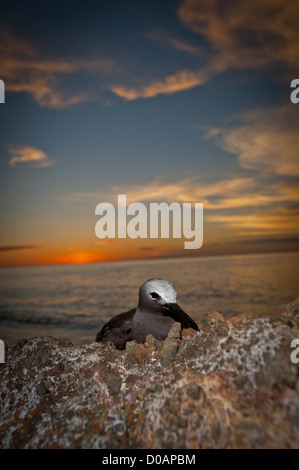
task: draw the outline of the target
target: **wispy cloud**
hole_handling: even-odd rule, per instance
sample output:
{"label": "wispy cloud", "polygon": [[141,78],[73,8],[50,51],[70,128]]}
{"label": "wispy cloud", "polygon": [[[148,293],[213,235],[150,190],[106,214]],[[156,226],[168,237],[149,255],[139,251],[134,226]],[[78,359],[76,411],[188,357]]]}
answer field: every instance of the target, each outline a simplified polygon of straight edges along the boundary
{"label": "wispy cloud", "polygon": [[14,167],[25,167],[44,168],[54,165],[55,161],[49,157],[46,153],[39,149],[29,146],[11,146],[9,149],[10,157],[9,164]]}
{"label": "wispy cloud", "polygon": [[72,92],[61,88],[61,82],[63,78],[82,72],[89,74],[99,74],[102,76],[107,76],[112,73],[118,72],[119,68],[113,60],[103,57],[91,59],[80,59],[76,58],[70,59],[59,59],[46,57],[30,42],[15,36],[6,28],[2,28],[0,36],[0,53],[1,57],[0,64],[5,81],[7,91],[14,92],[23,92],[27,93],[41,106],[45,107],[62,109],[84,101],[93,99],[98,95],[95,91],[90,89],[84,92]]}
{"label": "wispy cloud", "polygon": [[249,111],[235,117],[235,119],[227,125],[221,128],[211,128],[207,130],[206,137],[213,139],[225,150],[236,155],[241,166],[246,169],[262,171],[278,175],[289,176],[299,176],[298,153],[299,145],[298,120],[297,111],[291,104],[284,106],[274,107],[267,109],[260,109]]}
{"label": "wispy cloud", "polygon": [[211,61],[208,65],[196,71],[184,70],[159,80],[152,80],[149,84],[130,87],[131,86],[112,86],[109,88],[112,92],[128,101],[137,99],[138,98],[149,98],[154,97],[160,94],[172,94],[178,92],[187,90],[206,83],[212,76],[226,69],[223,63],[219,61]]}
{"label": "wispy cloud", "polygon": [[298,235],[299,219],[299,187],[292,182],[273,181],[264,177],[235,177],[211,182],[207,182],[195,177],[190,177],[170,183],[161,180],[157,180],[139,186],[115,188],[109,190],[104,193],[76,193],[68,195],[68,201],[84,203],[94,207],[101,202],[110,202],[117,207],[117,194],[127,194],[127,204],[134,202],[141,202],[146,203],[163,201],[168,203],[177,202],[204,202],[204,219],[205,229],[218,232],[224,230],[232,230],[234,238],[247,237],[262,237],[275,235],[279,236],[283,235],[288,237]]}
{"label": "wispy cloud", "polygon": [[238,242],[234,242],[237,243],[243,243],[258,244],[262,242],[269,245],[275,243],[281,243],[279,244],[286,243],[298,243],[299,241],[299,237],[283,237],[261,238],[256,238],[245,240],[243,239]]}
{"label": "wispy cloud", "polygon": [[291,234],[298,235],[299,217],[299,211],[290,213],[287,207],[278,207],[271,211],[248,214],[214,215],[213,213],[206,216],[206,220],[211,223],[223,224],[233,229],[235,235],[252,235],[275,234]]}
{"label": "wispy cloud", "polygon": [[260,179],[252,177],[238,177],[236,176],[229,179],[224,179],[211,182],[206,182],[197,177],[191,177],[175,181],[171,183],[161,180],[155,180],[146,184],[127,187],[114,187],[102,193],[85,193],[79,192],[68,194],[61,197],[64,201],[80,203],[86,203],[95,205],[101,202],[110,202],[117,205],[117,194],[126,194],[128,204],[138,201],[143,202],[164,201],[169,203],[176,202],[203,202],[205,209],[212,210],[252,208],[257,207],[266,207],[274,204],[298,202],[299,196],[299,190],[297,186],[280,182],[270,182],[264,179]]}
{"label": "wispy cloud", "polygon": [[[134,100],[138,98],[151,98],[161,94],[170,94],[190,89],[204,84],[214,76],[232,68],[258,68],[269,71],[277,77],[285,77],[289,72],[296,73],[299,61],[299,32],[297,19],[299,15],[299,4],[291,0],[261,0],[257,3],[250,0],[244,0],[241,5],[237,2],[224,2],[220,0],[212,0],[208,2],[203,2],[195,0],[182,0],[177,12],[180,19],[187,27],[205,38],[209,46],[207,49],[209,53],[205,64],[194,70],[179,70],[173,74],[156,80],[152,80],[145,84],[119,85],[110,87],[111,91],[126,100]],[[195,54],[196,48],[165,33],[157,35],[153,35],[153,39],[185,52]]]}
{"label": "wispy cloud", "polygon": [[299,59],[299,33],[298,26],[299,4],[291,0],[259,0],[259,2],[252,2],[252,0],[244,0],[240,3],[236,2],[224,2],[220,0],[214,0],[207,2],[203,2],[195,0],[182,0],[178,10],[179,17],[189,28],[205,37],[209,42],[213,51],[226,59],[228,66],[244,67],[275,66],[284,73],[286,69],[297,70]]}
{"label": "wispy cloud", "polygon": [[131,202],[139,200],[146,201],[151,201],[158,200],[172,202],[176,201],[181,202],[203,202],[205,209],[213,210],[226,209],[234,209],[267,206],[277,203],[286,202],[297,201],[299,197],[299,188],[297,191],[279,183],[272,183],[261,181],[255,178],[243,178],[237,177],[208,183],[196,178],[191,177],[171,184],[166,184],[161,181],[155,181],[146,185],[134,188],[127,191],[127,201]]}
{"label": "wispy cloud", "polygon": [[295,107],[287,106],[265,109],[256,109],[231,117],[222,127],[204,129],[206,138],[213,139],[218,146],[230,153],[235,154],[241,168],[248,170],[248,176],[240,176],[237,172],[229,178],[208,181],[202,177],[192,176],[171,182],[160,178],[141,185],[110,188],[106,193],[74,193],[68,196],[70,200],[93,203],[94,205],[105,201],[117,204],[117,194],[126,194],[128,204],[137,201],[143,202],[164,201],[169,203],[176,202],[203,202],[206,213],[205,220],[208,224],[219,224],[234,230],[236,236],[251,236],[275,234],[298,234],[299,220],[298,204],[299,200],[299,188],[295,178],[299,175],[298,159],[299,137],[296,126],[297,120]]}
{"label": "wispy cloud", "polygon": [[175,37],[170,33],[163,31],[155,31],[147,35],[148,38],[152,40],[160,43],[170,48],[186,53],[193,55],[198,56],[203,52],[203,49],[191,44],[190,44],[183,40]]}
{"label": "wispy cloud", "polygon": [[245,176],[238,174],[238,170],[230,177],[209,181],[199,176],[192,176],[170,182],[161,178],[143,184],[109,188],[105,193],[74,193],[66,196],[67,200],[95,205],[101,202],[110,202],[117,204],[117,194],[126,194],[128,204],[137,201],[143,202],[164,201],[169,203],[176,202],[203,202],[207,215],[205,219],[208,223],[216,223],[223,224],[234,229],[235,233],[253,235],[262,233],[295,233],[299,225],[297,205],[299,200],[299,189],[296,179],[299,173],[298,160],[299,137],[296,125],[297,119],[295,106],[289,105],[265,109],[255,109],[229,118],[221,128],[204,128],[205,137],[213,139],[218,146],[235,155],[242,169],[249,170]]}
{"label": "wispy cloud", "polygon": [[10,246],[0,246],[0,252],[13,251],[18,251],[29,250],[43,248],[45,247],[42,245],[12,245]]}

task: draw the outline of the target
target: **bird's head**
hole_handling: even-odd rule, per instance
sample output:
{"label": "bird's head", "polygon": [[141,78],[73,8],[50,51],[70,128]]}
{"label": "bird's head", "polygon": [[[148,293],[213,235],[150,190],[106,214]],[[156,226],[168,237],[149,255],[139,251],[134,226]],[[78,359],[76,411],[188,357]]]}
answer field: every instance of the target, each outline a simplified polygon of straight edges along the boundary
{"label": "bird's head", "polygon": [[198,330],[198,327],[192,319],[181,309],[177,303],[177,293],[170,281],[159,279],[149,279],[140,287],[139,294],[139,300],[138,307],[140,311],[145,311],[169,316],[176,321],[181,323],[182,327],[186,328],[190,327]]}
{"label": "bird's head", "polygon": [[160,279],[149,279],[140,287],[139,294],[139,306],[150,306],[152,310],[156,307],[161,307],[172,303],[176,303],[177,293],[172,284],[168,281]]}

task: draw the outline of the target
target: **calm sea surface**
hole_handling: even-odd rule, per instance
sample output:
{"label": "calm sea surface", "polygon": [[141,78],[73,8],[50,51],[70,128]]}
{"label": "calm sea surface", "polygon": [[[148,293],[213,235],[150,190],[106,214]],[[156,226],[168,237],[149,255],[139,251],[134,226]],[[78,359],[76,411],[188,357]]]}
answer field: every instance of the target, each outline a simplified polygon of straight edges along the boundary
{"label": "calm sea surface", "polygon": [[78,344],[93,342],[97,332],[106,321],[113,316],[137,305],[139,287],[147,279],[156,277],[166,279],[172,282],[178,292],[178,302],[185,311],[196,320],[204,319],[208,311],[216,310],[228,317],[248,310],[259,314],[275,312],[278,306],[294,299],[299,293],[299,253],[289,253],[242,255],[180,259],[166,259],[82,265],[25,267],[0,269],[0,338],[6,340],[9,345],[14,345],[18,339],[36,336],[50,335],[62,340],[68,340]]}

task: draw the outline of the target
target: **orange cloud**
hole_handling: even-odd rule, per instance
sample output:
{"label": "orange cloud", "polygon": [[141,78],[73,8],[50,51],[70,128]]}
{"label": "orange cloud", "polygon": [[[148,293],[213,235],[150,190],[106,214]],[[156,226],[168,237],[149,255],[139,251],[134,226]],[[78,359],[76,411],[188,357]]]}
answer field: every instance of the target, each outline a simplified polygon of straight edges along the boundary
{"label": "orange cloud", "polygon": [[51,166],[55,163],[53,160],[48,157],[46,153],[39,149],[29,146],[14,146],[9,149],[11,156],[9,162],[10,165],[14,167],[28,166],[38,168],[43,168]]}
{"label": "orange cloud", "polygon": [[149,98],[154,97],[160,94],[171,94],[182,91],[187,90],[205,83],[217,72],[223,71],[225,68],[219,60],[219,62],[211,61],[211,63],[199,70],[194,72],[187,70],[180,71],[174,74],[159,80],[154,80],[147,85],[143,85],[134,87],[120,86],[113,86],[109,88],[112,92],[128,101],[137,99],[138,98]]}
{"label": "orange cloud", "polygon": [[280,182],[272,183],[264,179],[262,180],[252,177],[238,177],[236,176],[229,179],[225,179],[212,182],[205,182],[197,177],[190,177],[170,183],[160,180],[155,180],[146,184],[127,187],[115,187],[104,193],[74,193],[64,196],[64,200],[76,202],[84,202],[95,205],[100,202],[109,202],[117,204],[117,194],[126,194],[127,198],[127,204],[138,201],[141,202],[164,201],[170,203],[175,201],[180,202],[204,202],[204,208],[209,210],[230,209],[265,206],[272,204],[284,202],[297,202],[299,198],[299,190],[297,186]]}
{"label": "orange cloud", "polygon": [[45,58],[30,42],[18,38],[13,35],[5,28],[3,28],[0,35],[0,67],[4,74],[4,78],[7,91],[14,92],[23,92],[27,93],[41,106],[62,109],[86,100],[94,99],[95,95],[94,91],[89,90],[83,93],[73,93],[59,88],[60,80],[67,75],[72,75],[82,71],[91,74],[99,73],[104,76],[120,70],[113,60],[105,58],[85,59],[57,59]]}
{"label": "orange cloud", "polygon": [[226,59],[227,66],[246,67],[252,67],[274,65],[279,69],[297,71],[299,59],[299,33],[298,26],[299,4],[291,0],[260,0],[256,2],[245,0],[241,2],[224,2],[220,0],[213,0],[206,2],[195,0],[182,0],[178,10],[179,17],[189,28],[205,37],[209,42],[213,50],[221,57]]}
{"label": "orange cloud", "polygon": [[176,201],[183,202],[204,202],[204,207],[211,210],[226,209],[231,209],[267,205],[284,201],[297,201],[299,197],[299,189],[278,183],[266,184],[265,181],[261,183],[256,178],[235,177],[235,178],[219,180],[214,182],[206,183],[195,177],[192,177],[172,183],[164,183],[161,181],[155,181],[147,185],[137,186],[127,191],[127,202],[163,200],[170,202]]}
{"label": "orange cloud", "polygon": [[206,220],[211,223],[223,224],[233,229],[236,236],[241,235],[253,235],[251,236],[267,234],[298,234],[299,220],[299,210],[291,210],[287,207],[279,207],[269,212],[261,212],[253,214],[216,215],[207,215]]}
{"label": "orange cloud", "polygon": [[[299,15],[299,4],[291,0],[261,0],[257,3],[250,0],[243,0],[242,3],[219,0],[213,0],[206,2],[195,0],[182,0],[178,10],[178,15],[180,19],[188,28],[205,37],[210,47],[209,56],[205,65],[196,70],[182,70],[158,80],[153,80],[146,84],[139,84],[128,86],[119,85],[108,88],[113,92],[126,100],[134,100],[138,98],[151,98],[161,94],[170,94],[190,89],[197,86],[205,84],[210,78],[231,68],[259,68],[271,70],[278,77],[286,77],[291,72],[297,72],[299,60],[299,32],[297,19]],[[158,40],[187,53],[194,53],[196,49],[183,42],[165,34],[160,33],[152,38]]]}
{"label": "orange cloud", "polygon": [[298,119],[297,109],[291,104],[283,106],[274,107],[267,109],[259,109],[244,113],[235,117],[236,124],[229,127],[208,129],[205,137],[214,139],[224,150],[237,155],[238,161],[243,168],[254,170],[262,170],[269,173],[286,176],[299,176],[298,151],[299,146]]}
{"label": "orange cloud", "polygon": [[119,96],[129,101],[140,97],[145,98],[154,97],[159,94],[171,94],[180,91],[192,88],[205,82],[207,78],[202,74],[195,73],[188,71],[182,71],[159,81],[152,81],[149,85],[133,88],[121,86],[115,87],[111,87],[110,90]]}

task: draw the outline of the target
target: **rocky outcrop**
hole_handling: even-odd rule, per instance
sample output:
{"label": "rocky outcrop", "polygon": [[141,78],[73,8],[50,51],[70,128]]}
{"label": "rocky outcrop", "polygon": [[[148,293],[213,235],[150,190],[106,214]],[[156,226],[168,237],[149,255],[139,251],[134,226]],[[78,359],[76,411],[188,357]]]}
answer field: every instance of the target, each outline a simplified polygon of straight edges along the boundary
{"label": "rocky outcrop", "polygon": [[261,317],[248,312],[225,320],[217,311],[209,313],[205,322],[199,323],[200,331],[180,330],[180,325],[176,323],[163,343],[148,335],[145,345],[129,342],[125,351],[119,351],[111,344],[94,343],[81,346],[58,341],[51,337],[39,337],[19,341],[16,346],[7,350],[5,365],[0,363],[1,383],[0,439],[2,448],[143,448],[152,449],[181,448],[299,448],[299,365],[290,361],[292,340],[299,337],[299,299],[279,309],[276,314]]}

